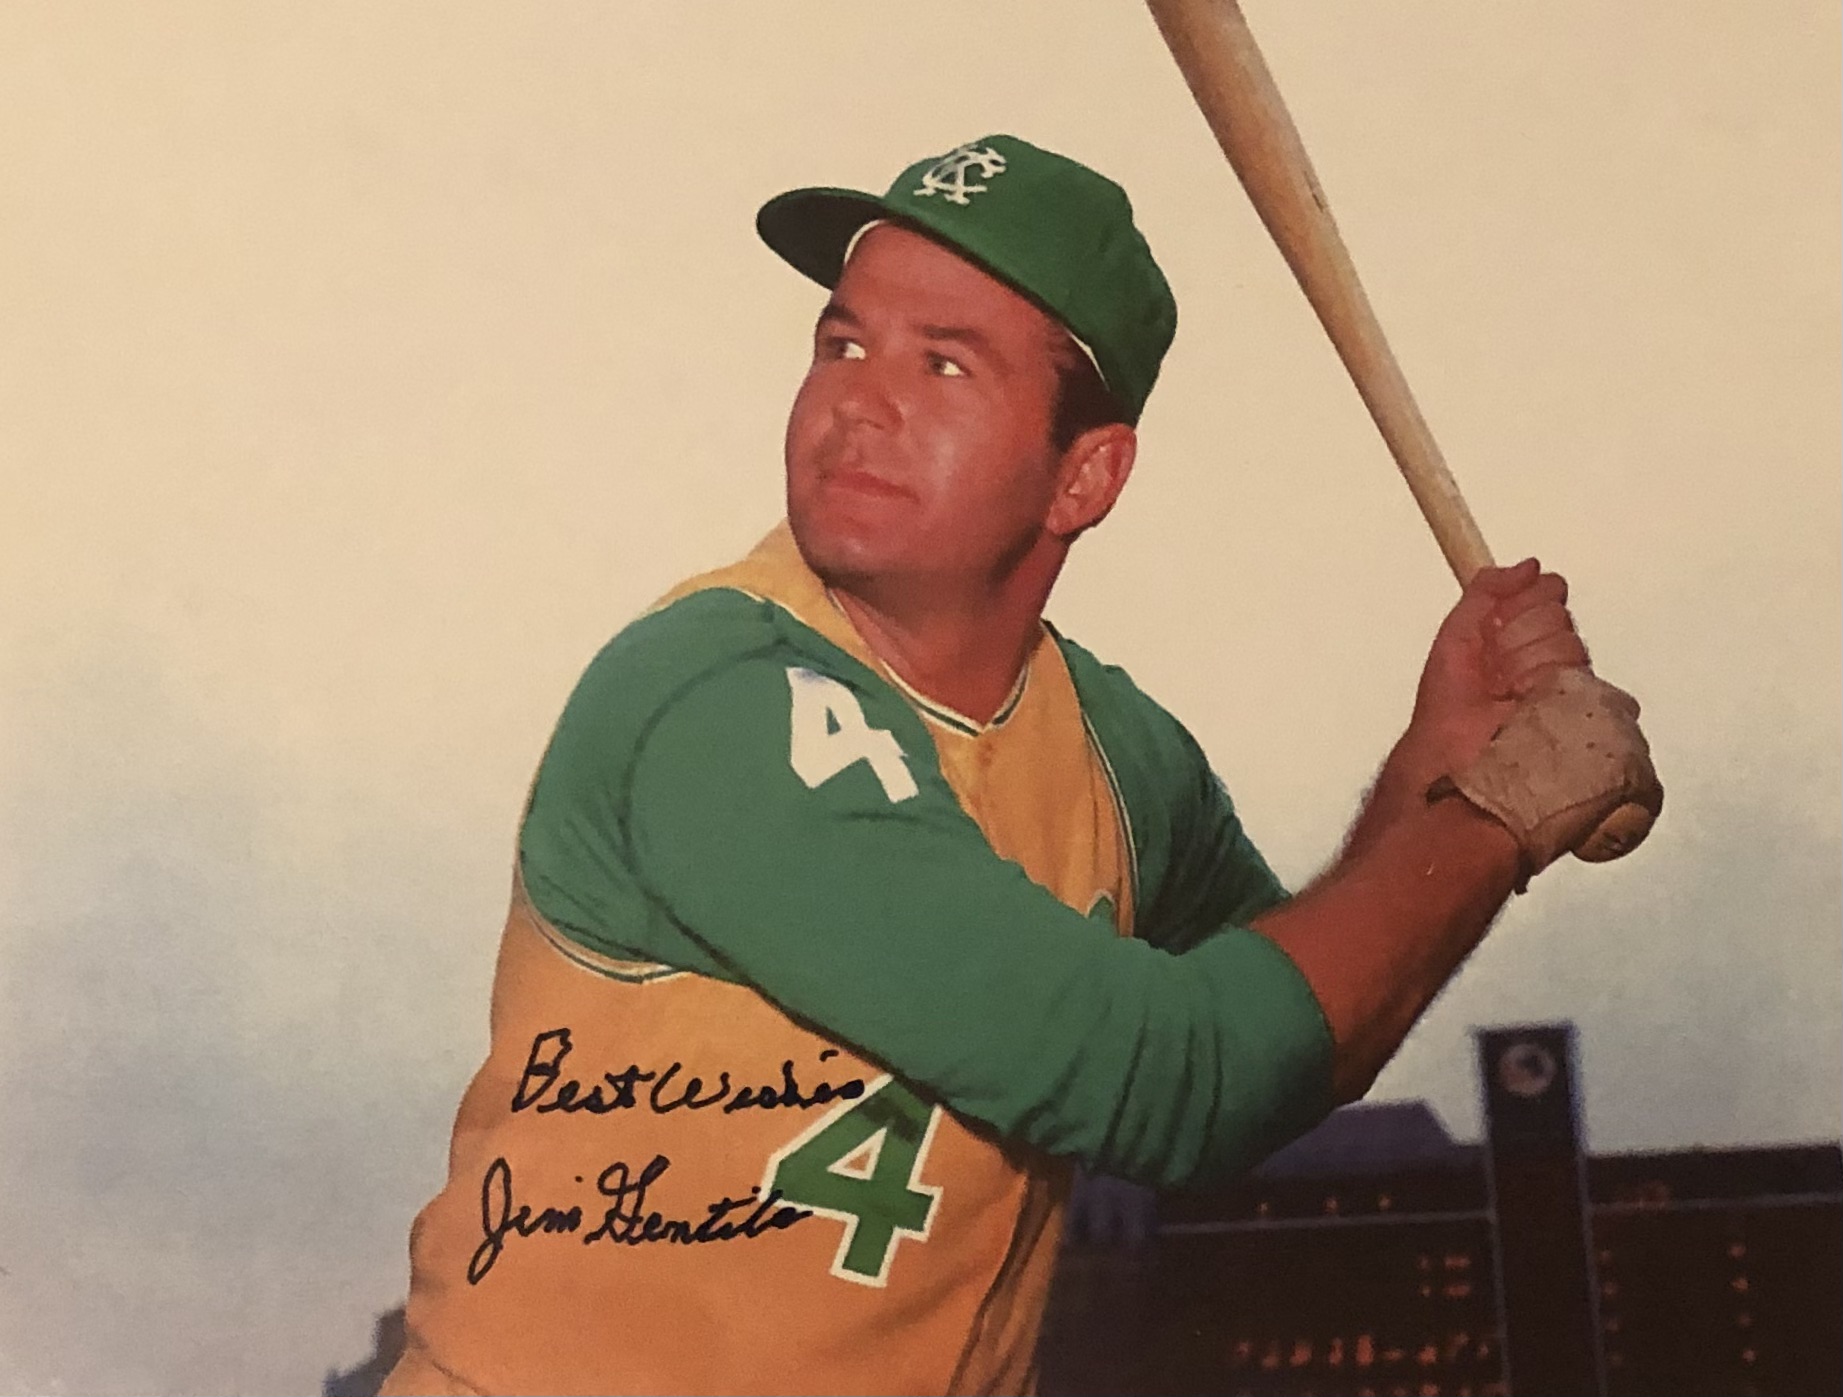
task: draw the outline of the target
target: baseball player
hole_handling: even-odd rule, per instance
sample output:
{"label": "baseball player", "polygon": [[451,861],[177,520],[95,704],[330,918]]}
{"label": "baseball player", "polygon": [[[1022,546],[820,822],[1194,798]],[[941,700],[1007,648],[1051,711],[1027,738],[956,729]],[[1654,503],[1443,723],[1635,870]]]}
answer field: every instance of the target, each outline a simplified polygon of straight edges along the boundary
{"label": "baseball player", "polygon": [[[1436,635],[1411,719],[1335,866],[1293,898],[1264,863],[1193,738],[1131,682],[1043,621],[1043,608],[1071,543],[1107,516],[1132,470],[1137,422],[1175,328],[1175,303],[1117,185],[1070,159],[996,135],[904,169],[885,194],[804,188],[768,202],[757,227],[772,250],[829,290],[785,437],[787,520],[739,563],[685,582],[601,650],[567,701],[523,815],[491,1010],[491,1050],[458,1109],[447,1183],[414,1224],[406,1349],[386,1392],[1025,1392],[1033,1385],[1034,1351],[1074,1165],[1163,1186],[1234,1175],[1361,1093],[1507,896],[1648,779],[1629,699],[1586,678],[1571,709],[1519,700],[1539,675],[1586,664],[1559,579],[1529,563],[1480,575]],[[1585,732],[1620,751],[1619,775],[1572,760]]]}

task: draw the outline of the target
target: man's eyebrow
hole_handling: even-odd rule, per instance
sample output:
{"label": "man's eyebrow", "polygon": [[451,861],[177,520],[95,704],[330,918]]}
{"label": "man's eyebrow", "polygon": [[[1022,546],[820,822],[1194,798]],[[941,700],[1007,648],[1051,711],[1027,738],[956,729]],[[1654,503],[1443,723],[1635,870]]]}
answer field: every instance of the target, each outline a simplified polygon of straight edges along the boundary
{"label": "man's eyebrow", "polygon": [[829,301],[819,314],[815,328],[820,330],[828,325],[834,325],[852,329],[861,328],[862,323],[856,315],[840,302]]}
{"label": "man's eyebrow", "polygon": [[923,325],[917,328],[926,339],[965,345],[1003,370],[1008,371],[1010,366],[1004,355],[1000,352],[990,337],[976,328],[944,325]]}

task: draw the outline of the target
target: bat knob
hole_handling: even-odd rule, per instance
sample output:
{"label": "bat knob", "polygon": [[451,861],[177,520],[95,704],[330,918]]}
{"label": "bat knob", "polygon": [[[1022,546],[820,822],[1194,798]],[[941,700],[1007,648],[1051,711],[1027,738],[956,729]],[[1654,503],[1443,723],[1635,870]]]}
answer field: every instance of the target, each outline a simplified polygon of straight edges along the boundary
{"label": "bat knob", "polygon": [[1592,863],[1611,861],[1629,853],[1645,840],[1655,822],[1656,814],[1650,807],[1629,801],[1612,811],[1583,842],[1574,848],[1573,853],[1580,860]]}

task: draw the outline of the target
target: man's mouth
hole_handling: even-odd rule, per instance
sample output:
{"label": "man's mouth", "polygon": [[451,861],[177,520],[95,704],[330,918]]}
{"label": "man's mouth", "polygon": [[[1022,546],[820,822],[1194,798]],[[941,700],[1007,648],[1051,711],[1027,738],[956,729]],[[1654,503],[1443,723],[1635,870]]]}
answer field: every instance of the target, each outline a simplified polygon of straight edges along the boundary
{"label": "man's mouth", "polygon": [[826,477],[826,484],[853,492],[880,498],[914,498],[911,491],[885,478],[863,468],[854,466],[829,472]]}

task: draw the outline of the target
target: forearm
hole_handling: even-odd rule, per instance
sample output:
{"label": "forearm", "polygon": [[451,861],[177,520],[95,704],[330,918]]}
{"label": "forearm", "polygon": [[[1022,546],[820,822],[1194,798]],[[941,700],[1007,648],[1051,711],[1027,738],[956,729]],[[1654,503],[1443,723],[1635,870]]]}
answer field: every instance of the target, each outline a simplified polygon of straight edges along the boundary
{"label": "forearm", "polygon": [[[1365,1091],[1431,1001],[1478,942],[1515,885],[1520,865],[1517,844],[1504,827],[1459,798],[1431,804],[1419,795],[1410,804],[1397,799],[1351,842],[1333,869],[1298,896],[1254,923],[1292,958],[1319,999],[1335,1043],[1334,1090],[1339,1100],[1354,1100]],[[1394,774],[1408,778],[1413,767],[1404,761]]]}

